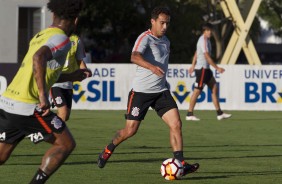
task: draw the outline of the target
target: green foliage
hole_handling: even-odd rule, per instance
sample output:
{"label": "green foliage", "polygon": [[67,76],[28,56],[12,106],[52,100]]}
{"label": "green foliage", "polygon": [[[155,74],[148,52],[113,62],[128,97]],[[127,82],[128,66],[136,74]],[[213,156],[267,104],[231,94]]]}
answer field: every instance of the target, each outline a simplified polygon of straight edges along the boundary
{"label": "green foliage", "polygon": [[[92,41],[86,44],[86,48],[94,53],[100,52],[99,58],[94,58],[95,62],[130,62],[131,51],[135,41],[140,34],[150,28],[150,14],[152,9],[156,6],[162,5],[167,6],[171,9],[172,14],[171,19],[171,25],[168,30],[167,35],[171,42],[171,52],[170,63],[191,63],[193,55],[195,51],[197,40],[199,36],[200,26],[203,22],[202,15],[213,14],[209,21],[221,20],[225,18],[220,6],[217,1],[205,0],[150,0],[120,0],[116,1],[110,0],[86,0],[86,7],[82,14],[79,23],[79,30],[84,38],[88,38]],[[272,0],[263,0],[259,12],[259,16],[268,21],[277,35],[282,35],[282,24],[281,17],[282,1]],[[230,20],[215,25],[214,41],[213,45],[216,49],[213,49],[215,59],[219,61],[224,52],[226,46],[229,41],[233,28],[232,22]],[[260,24],[258,19],[256,18],[250,31],[251,38],[256,41],[260,32]],[[239,6],[244,1],[240,1]]]}
{"label": "green foliage", "polygon": [[129,62],[131,51],[135,41],[140,34],[150,28],[150,14],[152,9],[156,6],[162,5],[170,8],[172,13],[171,22],[171,27],[169,28],[167,36],[171,41],[171,57],[170,61],[180,63],[180,62],[189,63],[194,52],[197,39],[194,33],[200,27],[202,10],[199,6],[199,2],[180,0],[182,1],[169,0],[165,1],[159,0],[139,0],[130,1],[126,0],[113,1],[109,0],[98,0],[94,1],[90,0],[86,0],[87,5],[85,10],[82,14],[79,23],[79,29],[82,34],[96,42],[86,46],[90,49],[97,49],[97,47],[101,47],[111,53],[120,53],[117,58],[108,57],[103,59],[102,62]]}
{"label": "green foliage", "polygon": [[282,1],[280,0],[263,0],[260,8],[258,13],[264,20],[268,21],[270,28],[272,28],[277,36],[282,36]]}

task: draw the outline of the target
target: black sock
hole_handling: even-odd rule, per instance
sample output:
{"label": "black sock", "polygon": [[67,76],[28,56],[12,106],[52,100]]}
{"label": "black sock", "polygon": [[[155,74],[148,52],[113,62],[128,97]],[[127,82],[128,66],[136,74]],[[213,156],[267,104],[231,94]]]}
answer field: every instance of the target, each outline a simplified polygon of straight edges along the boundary
{"label": "black sock", "polygon": [[220,108],[219,110],[218,108],[217,113],[218,116],[223,114],[223,112]]}
{"label": "black sock", "polygon": [[45,172],[40,169],[38,169],[38,170],[30,183],[31,184],[44,184],[47,180],[49,177]]}
{"label": "black sock", "polygon": [[193,112],[189,112],[188,110],[187,116],[193,116]]}
{"label": "black sock", "polygon": [[111,151],[112,153],[116,147],[116,145],[115,145],[111,142],[107,147],[107,149]]}
{"label": "black sock", "polygon": [[183,152],[184,151],[175,151],[174,153],[173,151],[174,157],[174,158],[178,159],[181,163],[182,162],[184,161]]}

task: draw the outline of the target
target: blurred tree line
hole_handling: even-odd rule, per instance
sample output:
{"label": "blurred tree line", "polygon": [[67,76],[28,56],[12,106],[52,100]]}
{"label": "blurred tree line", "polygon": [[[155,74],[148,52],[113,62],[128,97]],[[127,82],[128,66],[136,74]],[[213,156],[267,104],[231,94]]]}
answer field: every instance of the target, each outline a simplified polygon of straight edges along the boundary
{"label": "blurred tree line", "polygon": [[[206,21],[214,23],[215,30],[212,42],[214,42],[214,57],[218,62],[223,54],[225,48],[233,31],[233,25],[231,20],[226,20],[221,9],[218,0],[140,0],[85,0],[86,6],[79,21],[79,32],[84,41],[86,49],[92,56],[93,62],[129,63],[131,51],[135,41],[140,34],[150,28],[150,15],[153,8],[160,5],[169,7],[171,11],[171,23],[166,36],[171,40],[171,48],[170,63],[191,63],[192,58],[195,51],[197,40],[201,33],[201,25]],[[276,34],[282,36],[282,0],[263,0],[259,10],[258,15],[269,22],[270,26],[274,30]],[[250,32],[251,37],[255,43],[260,34],[260,23],[257,16]],[[244,7],[244,0],[236,0],[240,7]]]}

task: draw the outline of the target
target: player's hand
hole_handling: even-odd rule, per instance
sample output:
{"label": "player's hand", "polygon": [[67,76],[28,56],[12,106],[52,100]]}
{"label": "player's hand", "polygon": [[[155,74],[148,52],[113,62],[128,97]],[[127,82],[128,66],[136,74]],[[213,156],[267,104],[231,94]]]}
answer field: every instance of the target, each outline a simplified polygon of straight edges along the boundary
{"label": "player's hand", "polygon": [[72,81],[81,81],[85,79],[85,77],[86,79],[89,74],[90,76],[91,70],[90,73],[88,69],[79,69],[75,71],[76,72],[71,73],[72,77]]}
{"label": "player's hand", "polygon": [[150,70],[155,74],[159,76],[159,77],[163,77],[164,76],[164,72],[161,68],[157,66],[153,66]]}
{"label": "player's hand", "polygon": [[40,115],[42,116],[46,116],[50,113],[50,109],[45,109],[47,110],[41,110],[44,112]]}
{"label": "player's hand", "polygon": [[44,116],[48,115],[50,111],[50,103],[46,94],[41,94],[43,95],[39,95],[39,99],[40,103],[38,105],[37,103],[36,110],[41,113],[43,113],[40,115]]}
{"label": "player's hand", "polygon": [[194,72],[194,68],[196,67],[192,66],[191,66],[188,71],[190,75],[191,74]]}
{"label": "player's hand", "polygon": [[86,78],[88,78],[92,76],[92,73],[90,69],[86,68],[86,71],[84,72],[86,76]]}
{"label": "player's hand", "polygon": [[216,69],[219,73],[222,73],[226,70],[223,68],[219,67]]}
{"label": "player's hand", "polygon": [[50,108],[50,103],[46,94],[47,93],[43,93],[45,94],[39,95],[39,99],[40,103],[36,106],[40,109],[45,110]]}

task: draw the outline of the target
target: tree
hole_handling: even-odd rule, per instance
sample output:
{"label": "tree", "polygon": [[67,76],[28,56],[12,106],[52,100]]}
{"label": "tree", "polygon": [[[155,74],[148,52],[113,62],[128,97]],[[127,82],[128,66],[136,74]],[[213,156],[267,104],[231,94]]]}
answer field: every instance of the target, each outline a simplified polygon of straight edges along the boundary
{"label": "tree", "polygon": [[[103,58],[100,62],[129,62],[131,50],[138,35],[150,27],[150,14],[153,8],[159,5],[168,6],[171,10],[172,14],[171,19],[171,25],[168,31],[167,35],[171,41],[171,62],[181,63],[182,62],[189,63],[195,50],[196,35],[195,27],[199,27],[201,20],[202,9],[198,7],[198,2],[181,0],[180,1],[170,0],[165,1],[159,0],[134,0],[130,1],[126,0],[113,1],[109,0],[98,0],[94,1],[90,0],[86,0],[87,5],[80,19],[79,29],[82,34],[93,42],[87,46],[90,50],[101,47],[109,53],[107,57]],[[120,54],[122,49],[124,53]],[[118,55],[120,57],[114,57]]]}
{"label": "tree", "polygon": [[260,8],[258,12],[259,16],[260,16],[269,23],[270,27],[271,28],[273,29],[275,34],[278,36],[282,37],[282,20],[281,22],[282,16],[282,1],[274,0],[263,0]]}
{"label": "tree", "polygon": [[[130,58],[131,50],[138,35],[150,27],[150,14],[153,8],[159,5],[168,6],[171,10],[171,23],[167,35],[171,42],[171,52],[170,63],[191,63],[196,47],[197,40],[201,33],[201,24],[207,21],[214,23],[215,30],[213,40],[214,44],[214,57],[216,61],[220,61],[234,28],[231,20],[226,19],[217,0],[161,0],[120,0],[116,1],[108,0],[85,0],[87,5],[81,16],[79,30],[86,39],[92,41],[85,45],[92,53],[97,62],[130,62]],[[277,35],[282,35],[281,9],[282,3],[275,0],[263,0],[263,1],[258,13],[262,18],[268,21]],[[252,40],[256,41],[259,36],[260,23],[257,17],[251,28],[250,33]],[[237,1],[238,4],[242,9],[246,0]]]}

